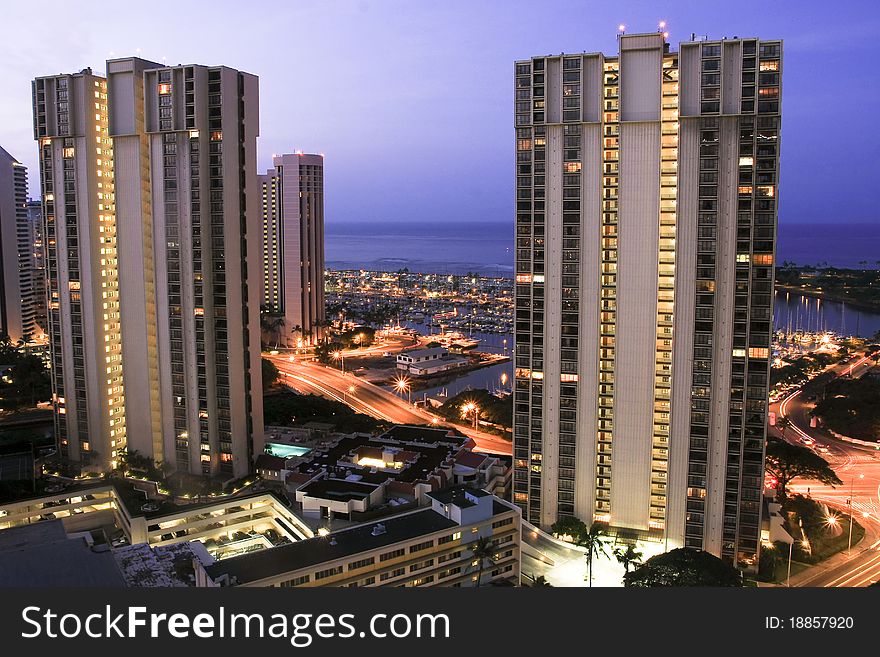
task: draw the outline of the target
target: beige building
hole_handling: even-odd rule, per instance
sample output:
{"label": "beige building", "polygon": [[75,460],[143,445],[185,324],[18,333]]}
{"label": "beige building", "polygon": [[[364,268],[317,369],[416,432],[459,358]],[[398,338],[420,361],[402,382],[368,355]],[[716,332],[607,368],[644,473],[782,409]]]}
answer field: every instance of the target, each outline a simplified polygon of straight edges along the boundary
{"label": "beige building", "polygon": [[324,290],[324,226],[323,155],[296,153],[273,156],[274,168],[258,176],[262,205],[262,256],[263,260],[262,303],[264,310],[277,324],[268,329],[267,341],[288,347],[316,344],[324,330],[325,311]]}
{"label": "beige building", "polygon": [[86,68],[78,73],[37,78],[33,83],[34,134],[39,146],[43,208],[46,233],[46,272],[48,284],[48,318],[56,436],[62,458],[107,470],[127,441],[122,371],[122,350],[113,146],[108,129],[107,81]]}
{"label": "beige building", "polygon": [[743,39],[683,43],[676,54],[660,34],[621,35],[617,56],[598,53],[539,57],[516,63],[517,216],[515,450],[514,498],[530,521],[546,528],[565,515],[608,523],[612,530],[673,546],[699,547],[746,567],[756,564],[759,536],[770,342],[777,195],[781,42]]}
{"label": "beige building", "polygon": [[[34,84],[36,136],[44,154],[43,176],[55,189],[44,197],[49,255],[50,309],[55,377],[59,423],[67,427],[60,437],[70,459],[109,467],[122,446],[189,473],[239,477],[252,470],[251,455],[262,451],[262,404],[259,344],[260,215],[256,203],[255,155],[258,130],[258,82],[255,76],[224,67],[186,66],[168,67],[134,58],[107,61],[107,79],[86,73],[37,79]],[[73,224],[96,240],[95,247],[85,252],[81,236],[77,271],[58,263],[51,252],[73,254],[69,244],[58,243],[57,225],[67,225],[67,241]],[[100,428],[89,418],[111,396],[114,425]],[[107,349],[107,384],[78,374],[104,363],[99,351]],[[92,279],[88,298],[71,272]],[[57,175],[69,158],[73,166],[62,182]],[[80,333],[88,338],[85,349],[75,349]],[[69,201],[94,202],[80,210]]]}

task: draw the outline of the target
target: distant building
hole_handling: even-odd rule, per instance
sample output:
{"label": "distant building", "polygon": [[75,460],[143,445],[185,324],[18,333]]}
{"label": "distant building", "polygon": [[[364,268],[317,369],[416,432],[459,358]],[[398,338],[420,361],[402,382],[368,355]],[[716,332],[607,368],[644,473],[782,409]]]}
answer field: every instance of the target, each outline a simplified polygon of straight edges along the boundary
{"label": "distant building", "polygon": [[289,347],[315,344],[323,334],[325,317],[324,284],[324,199],[322,155],[297,153],[274,156],[273,161],[274,168],[258,178],[261,193],[263,226],[262,252],[263,264],[262,303],[265,314],[273,315],[278,324],[269,329],[265,339]]}
{"label": "distant building", "polygon": [[27,168],[0,147],[0,334],[6,334],[13,343],[35,337],[40,330],[35,321],[36,305],[36,295],[33,278],[34,259],[33,255],[34,243],[33,225],[29,220],[27,197]]}
{"label": "distant building", "polygon": [[467,357],[449,355],[449,349],[442,347],[432,347],[401,352],[396,356],[397,369],[405,371],[414,376],[427,376],[468,366],[469,361]]}
{"label": "distant building", "polygon": [[548,530],[560,518],[574,517],[672,547],[701,548],[742,568],[757,568],[767,408],[778,191],[782,42],[743,38],[683,42],[676,53],[661,33],[620,35],[617,53],[542,55],[515,63],[516,229],[516,295],[514,457],[514,499],[529,521]]}
{"label": "distant building", "polygon": [[43,221],[42,204],[40,200],[28,199],[27,204],[27,213],[33,237],[33,276],[35,322],[37,326],[37,334],[47,332],[47,297],[48,293],[46,273],[44,233]]}
{"label": "distant building", "polygon": [[[521,573],[521,516],[518,508],[484,491],[460,487],[429,494],[431,506],[271,549],[221,560],[207,566],[196,564],[196,586],[303,587],[375,587],[379,586],[432,587],[467,587],[496,583],[519,584]],[[479,582],[480,564],[474,562],[472,550],[474,544],[481,538],[489,540],[496,550],[493,563],[484,563],[484,572]]]}

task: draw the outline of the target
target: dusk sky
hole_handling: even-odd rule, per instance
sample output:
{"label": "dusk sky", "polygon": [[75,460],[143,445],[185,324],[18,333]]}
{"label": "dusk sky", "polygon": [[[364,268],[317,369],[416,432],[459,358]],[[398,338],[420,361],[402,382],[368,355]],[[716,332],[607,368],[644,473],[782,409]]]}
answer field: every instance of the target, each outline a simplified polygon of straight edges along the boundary
{"label": "dusk sky", "polygon": [[32,132],[30,82],[35,76],[77,71],[87,66],[102,72],[107,58],[137,55],[159,62],[232,66],[260,76],[259,169],[270,167],[272,154],[300,149],[326,154],[326,214],[328,223],[383,221],[513,221],[513,61],[540,54],[589,51],[616,52],[617,24],[626,23],[629,32],[655,31],[659,19],[667,20],[674,48],[694,32],[716,38],[735,35],[785,39],[780,218],[783,222],[880,221],[876,198],[880,174],[880,12],[875,1],[822,0],[633,2],[425,0],[195,2],[158,0],[148,3],[76,2],[4,3],[2,55],[4,84],[0,102],[0,145],[29,166],[32,194],[38,191],[37,151]]}

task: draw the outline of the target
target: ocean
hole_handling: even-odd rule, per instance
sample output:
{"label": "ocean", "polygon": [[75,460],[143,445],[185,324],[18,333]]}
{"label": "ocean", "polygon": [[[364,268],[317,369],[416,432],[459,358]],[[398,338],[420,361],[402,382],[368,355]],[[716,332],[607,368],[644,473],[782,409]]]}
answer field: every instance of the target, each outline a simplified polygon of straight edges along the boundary
{"label": "ocean", "polygon": [[[365,269],[379,271],[397,271],[401,269],[429,273],[456,274],[475,273],[488,276],[512,276],[514,269],[514,236],[512,223],[489,222],[474,224],[451,222],[443,224],[395,223],[335,224],[331,222],[325,228],[326,266],[337,269]],[[777,263],[794,262],[800,265],[826,264],[839,267],[880,267],[880,224],[833,223],[813,224],[780,224],[778,234]],[[775,325],[777,329],[826,330],[869,337],[880,329],[880,314],[856,310],[839,303],[822,301],[790,293],[780,293],[776,299]]]}
{"label": "ocean", "polygon": [[[460,223],[455,222],[424,224],[414,221],[410,223],[338,223],[328,222],[325,228],[325,252],[328,267],[340,269],[365,269],[387,271],[396,271],[403,268],[421,272],[462,274],[471,272],[492,276],[512,276],[514,269],[514,228],[511,222]],[[880,266],[880,223],[824,223],[808,224],[784,223],[779,226],[777,262],[791,261],[801,265],[826,263],[840,267]]]}

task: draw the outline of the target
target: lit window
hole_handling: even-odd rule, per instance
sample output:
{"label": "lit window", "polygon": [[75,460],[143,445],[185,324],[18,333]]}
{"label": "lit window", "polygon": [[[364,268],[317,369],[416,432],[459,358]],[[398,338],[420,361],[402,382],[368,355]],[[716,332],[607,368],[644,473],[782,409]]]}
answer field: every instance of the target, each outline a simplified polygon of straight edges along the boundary
{"label": "lit window", "polygon": [[743,167],[744,166],[752,166],[754,162],[753,157],[749,156],[739,157],[739,166]]}
{"label": "lit window", "polygon": [[70,158],[74,157],[75,153],[75,149],[73,147],[63,148],[63,157],[66,158]]}
{"label": "lit window", "polygon": [[734,358],[741,357],[745,357],[746,355],[746,350],[742,348],[736,348],[732,350],[732,355]]}
{"label": "lit window", "polygon": [[751,194],[752,192],[752,187],[750,186],[739,186],[738,189],[738,193],[741,194]]}
{"label": "lit window", "polygon": [[538,283],[544,283],[545,279],[543,274],[535,274],[533,278],[533,282]]}
{"label": "lit window", "polygon": [[564,382],[577,382],[578,380],[578,375],[576,374],[561,374],[561,381]]}
{"label": "lit window", "polygon": [[530,283],[532,280],[532,274],[517,274],[516,279],[516,283]]}
{"label": "lit window", "polygon": [[750,260],[750,255],[748,254],[737,254],[736,258],[736,262],[741,263],[748,263]]}
{"label": "lit window", "polygon": [[161,95],[166,95],[171,93],[172,87],[171,83],[159,83],[158,86],[158,93]]}
{"label": "lit window", "polygon": [[775,61],[762,61],[759,66],[760,71],[779,71],[779,61],[773,60]]}
{"label": "lit window", "polygon": [[763,359],[768,357],[768,348],[750,347],[748,351],[749,358]]}
{"label": "lit window", "polygon": [[569,162],[565,163],[565,173],[576,173],[581,171],[582,166],[580,162]]}

